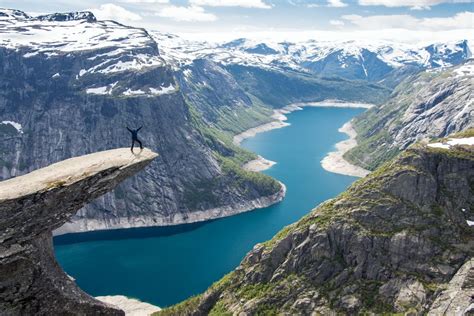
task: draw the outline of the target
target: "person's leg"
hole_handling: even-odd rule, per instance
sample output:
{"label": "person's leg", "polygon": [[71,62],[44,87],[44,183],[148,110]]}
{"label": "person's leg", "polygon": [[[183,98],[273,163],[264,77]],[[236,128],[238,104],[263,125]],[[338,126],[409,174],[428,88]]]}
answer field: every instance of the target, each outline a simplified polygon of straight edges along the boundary
{"label": "person's leg", "polygon": [[132,140],[131,152],[133,153],[134,146],[135,140]]}
{"label": "person's leg", "polygon": [[140,147],[140,149],[143,149],[143,147],[142,143],[138,138],[137,141],[139,143]]}

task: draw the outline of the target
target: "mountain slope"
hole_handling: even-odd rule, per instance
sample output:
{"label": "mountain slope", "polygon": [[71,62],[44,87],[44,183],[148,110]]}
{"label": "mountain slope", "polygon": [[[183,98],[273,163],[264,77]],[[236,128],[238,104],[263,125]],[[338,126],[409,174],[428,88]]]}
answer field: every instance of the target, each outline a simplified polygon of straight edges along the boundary
{"label": "mountain slope", "polygon": [[452,133],[474,127],[474,109],[472,88],[474,77],[474,61],[466,61],[463,65],[434,72],[425,72],[407,79],[395,89],[390,100],[360,115],[353,120],[354,127],[358,134],[357,138],[358,146],[346,153],[345,158],[353,163],[369,169],[373,169],[394,156],[411,144],[419,140],[431,138],[444,137]]}
{"label": "mountain slope", "polygon": [[347,101],[367,103],[379,103],[387,99],[390,92],[389,88],[373,83],[369,83],[358,80],[349,80],[335,77],[333,78],[318,78],[309,74],[290,71],[283,71],[267,69],[259,67],[235,65],[231,65],[226,67],[240,85],[250,94],[255,96],[264,103],[276,108],[280,108],[288,105],[292,103],[325,101],[323,100],[336,99],[343,101]]}
{"label": "mountain slope", "polygon": [[[474,255],[474,230],[470,224],[474,218],[474,148],[468,145],[453,145],[446,149],[438,146],[415,145],[365,178],[358,181],[338,197],[322,204],[298,222],[285,228],[270,241],[256,245],[235,270],[213,285],[203,294],[163,311],[160,315],[251,314],[283,314],[288,315],[317,313],[326,314],[334,313],[355,314],[366,312],[379,314],[412,312],[426,313],[442,289],[453,277],[461,266]],[[470,302],[464,299],[465,306],[457,306],[457,310],[464,310]],[[474,131],[470,130],[470,142],[474,141]]]}
{"label": "mountain slope", "polygon": [[198,111],[186,101],[170,67],[160,55],[157,43],[145,30],[128,27],[112,21],[97,21],[93,15],[86,12],[58,14],[34,18],[15,10],[1,10],[0,26],[0,174],[2,179],[16,176],[66,158],[100,150],[130,145],[130,136],[125,127],[144,126],[139,135],[144,144],[160,154],[149,169],[83,209],[60,232],[66,232],[110,228],[163,225],[208,219],[228,215],[274,203],[282,198],[283,190],[279,183],[264,175],[245,172],[238,165],[253,157],[241,150],[237,151],[225,145],[203,121]]}

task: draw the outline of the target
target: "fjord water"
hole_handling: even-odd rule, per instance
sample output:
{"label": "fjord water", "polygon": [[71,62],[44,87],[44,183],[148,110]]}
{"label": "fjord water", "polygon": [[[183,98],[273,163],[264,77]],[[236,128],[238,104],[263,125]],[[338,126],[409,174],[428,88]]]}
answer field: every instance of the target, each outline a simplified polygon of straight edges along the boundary
{"label": "fjord water", "polygon": [[338,128],[363,110],[351,108],[306,108],[288,115],[290,126],[260,134],[243,142],[242,146],[278,163],[265,172],[287,185],[287,197],[279,204],[266,208],[210,222],[161,228],[142,228],[68,235],[55,238],[55,250],[58,260],[67,273],[73,277],[81,288],[93,296],[106,295],[127,295],[162,307],[176,303],[203,291],[214,282],[237,266],[243,257],[255,244],[269,239],[285,226],[298,220],[322,201],[334,197],[352,183],[356,178],[331,173],[322,169],[320,162],[327,153],[333,150],[336,143],[348,137],[338,132]]}

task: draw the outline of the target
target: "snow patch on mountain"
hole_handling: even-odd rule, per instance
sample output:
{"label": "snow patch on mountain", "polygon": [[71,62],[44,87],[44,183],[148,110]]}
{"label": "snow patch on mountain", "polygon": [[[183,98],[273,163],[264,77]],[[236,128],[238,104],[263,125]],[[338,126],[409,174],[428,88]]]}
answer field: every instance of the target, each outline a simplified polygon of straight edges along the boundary
{"label": "snow patch on mountain", "polygon": [[158,89],[150,87],[149,89],[151,94],[154,95],[161,95],[173,93],[177,91],[177,89],[171,84],[167,85],[169,86],[162,86],[159,88]]}
{"label": "snow patch on mountain", "polygon": [[467,63],[463,65],[454,69],[454,73],[455,73],[457,77],[472,76],[474,76],[474,63]]}
{"label": "snow patch on mountain", "polygon": [[449,149],[452,147],[450,146],[463,145],[474,146],[474,137],[469,137],[465,138],[457,138],[446,140],[448,141],[434,143],[428,144],[429,147],[436,148]]}
{"label": "snow patch on mountain", "polygon": [[22,134],[23,132],[22,125],[20,123],[13,121],[2,121],[1,123],[0,121],[0,125],[10,125],[16,129],[18,133]]}

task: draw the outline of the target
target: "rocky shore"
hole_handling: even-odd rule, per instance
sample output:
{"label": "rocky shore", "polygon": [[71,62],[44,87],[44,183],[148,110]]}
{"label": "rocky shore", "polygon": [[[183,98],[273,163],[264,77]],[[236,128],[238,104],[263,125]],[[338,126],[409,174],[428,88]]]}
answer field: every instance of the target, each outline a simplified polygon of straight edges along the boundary
{"label": "rocky shore", "polygon": [[269,160],[268,160],[263,157],[259,155],[257,159],[249,161],[242,166],[244,170],[256,172],[259,172],[271,168],[274,164],[275,166],[276,162]]}
{"label": "rocky shore", "polygon": [[99,296],[94,298],[105,303],[113,305],[123,310],[126,316],[148,316],[152,314],[161,310],[162,309],[151,304],[140,301],[136,299],[131,298],[121,295],[112,295],[108,296]]}
{"label": "rocky shore", "polygon": [[343,158],[345,153],[356,146],[357,146],[356,138],[357,134],[352,126],[351,122],[346,122],[339,130],[339,132],[347,134],[349,137],[349,139],[340,142],[335,145],[337,151],[330,152],[321,162],[322,167],[326,170],[335,173],[357,177],[363,177],[370,173],[370,171],[358,166],[352,164]]}
{"label": "rocky shore", "polygon": [[216,219],[234,215],[256,209],[267,207],[279,202],[285,197],[286,191],[286,186],[281,182],[281,187],[280,191],[270,196],[264,196],[253,200],[241,202],[234,204],[202,211],[196,211],[189,214],[176,213],[168,217],[159,216],[153,217],[148,215],[136,216],[132,219],[128,218],[118,218],[106,221],[96,220],[69,222],[54,231],[54,235],[59,235],[74,232],[85,232],[95,230],[102,230],[139,227],[164,226],[193,223]]}

